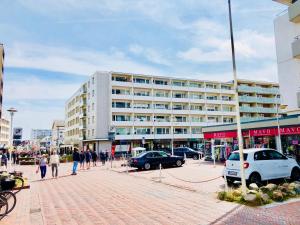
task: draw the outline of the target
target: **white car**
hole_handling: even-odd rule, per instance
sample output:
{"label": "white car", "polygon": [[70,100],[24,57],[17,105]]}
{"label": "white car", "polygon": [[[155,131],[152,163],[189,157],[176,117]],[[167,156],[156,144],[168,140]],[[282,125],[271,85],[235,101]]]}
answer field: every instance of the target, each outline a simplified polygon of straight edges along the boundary
{"label": "white car", "polygon": [[[289,158],[283,155],[277,151],[272,149],[262,148],[258,148],[254,149],[244,149],[244,163],[245,179],[248,184],[253,183],[259,184],[263,181],[274,179],[285,178],[290,178],[293,180],[300,180],[300,168],[298,164],[295,159]],[[233,151],[225,163],[225,168],[222,176],[226,176],[228,183],[232,183],[235,181],[240,181],[241,179],[240,170],[239,151]]]}

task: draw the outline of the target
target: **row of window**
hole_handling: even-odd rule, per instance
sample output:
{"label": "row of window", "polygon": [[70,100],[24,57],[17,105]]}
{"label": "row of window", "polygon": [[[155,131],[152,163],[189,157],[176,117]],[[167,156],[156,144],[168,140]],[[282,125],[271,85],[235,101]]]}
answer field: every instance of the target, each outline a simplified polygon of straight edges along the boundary
{"label": "row of window", "polygon": [[[152,83],[158,85],[169,85],[180,86],[184,87],[187,86],[199,88],[204,88],[204,87],[212,89],[217,89],[220,87],[225,90],[232,90],[232,86],[231,85],[219,84],[206,84],[197,82],[189,81],[178,81],[174,80],[170,82],[170,81],[158,79],[142,78],[133,78],[133,83],[148,84]],[[125,82],[131,82],[131,80],[129,77],[123,76],[112,76],[112,80],[114,81]]]}
{"label": "row of window", "polygon": [[169,104],[163,103],[158,103],[154,104],[144,103],[135,103],[131,104],[130,102],[112,102],[112,108],[125,108],[144,109],[162,109],[167,110],[171,109],[176,110],[187,110],[206,111],[204,110],[211,111],[220,111],[233,112],[235,107],[231,106],[224,105],[221,107],[222,106],[206,105],[207,106],[194,104],[189,105],[185,104],[179,104],[173,103],[172,108]]}
{"label": "row of window", "polygon": [[[193,116],[189,117],[185,116],[172,116],[174,117],[168,116],[154,116],[152,120],[152,117],[148,115],[135,115],[133,119],[130,115],[113,115],[112,117],[112,121],[127,122],[125,121],[149,122],[172,122],[170,121],[177,122],[202,122],[206,121],[205,117],[197,116]],[[230,117],[224,117],[223,120],[224,123],[230,123],[234,122],[234,118]],[[210,121],[212,120],[216,122],[221,121],[218,117],[208,117],[209,122]]]}
{"label": "row of window", "polygon": [[[140,135],[161,134],[171,134],[171,128],[160,127],[158,128],[153,128],[155,129],[149,128],[133,128],[135,129],[127,128],[116,128],[116,135],[133,135],[131,134]],[[201,132],[201,127],[194,127],[192,128],[174,128],[173,131],[174,134],[200,134]]]}
{"label": "row of window", "polygon": [[[158,97],[164,97],[169,98],[170,96],[174,97],[172,98],[181,98],[200,99],[205,99],[204,94],[204,93],[188,92],[173,92],[172,95],[171,94],[171,92],[165,91],[155,91],[153,95],[153,96]],[[231,101],[234,99],[230,96],[225,96],[211,95],[207,95],[206,98],[208,100],[216,100]],[[112,89],[112,94],[119,95],[131,95],[131,91],[127,89]],[[148,96],[146,97],[152,96],[151,92],[147,90],[134,90],[133,95],[136,96]]]}

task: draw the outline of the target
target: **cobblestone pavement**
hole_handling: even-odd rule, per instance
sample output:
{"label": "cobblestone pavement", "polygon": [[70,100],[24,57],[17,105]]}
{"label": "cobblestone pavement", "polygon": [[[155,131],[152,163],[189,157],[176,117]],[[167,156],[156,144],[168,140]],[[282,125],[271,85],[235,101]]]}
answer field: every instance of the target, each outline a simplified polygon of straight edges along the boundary
{"label": "cobblestone pavement", "polygon": [[76,176],[69,176],[71,164],[67,164],[60,167],[60,177],[56,179],[49,179],[39,182],[38,177],[34,172],[36,167],[26,166],[21,168],[31,180],[31,189],[20,192],[17,196],[18,200],[16,208],[11,215],[1,220],[0,225],[17,225],[32,224],[36,225],[49,224],[109,224],[113,225],[126,224],[197,224],[299,224],[300,202],[291,203],[267,209],[255,209],[219,201],[210,195],[173,187],[145,179],[114,172],[102,167],[98,167],[79,172]]}

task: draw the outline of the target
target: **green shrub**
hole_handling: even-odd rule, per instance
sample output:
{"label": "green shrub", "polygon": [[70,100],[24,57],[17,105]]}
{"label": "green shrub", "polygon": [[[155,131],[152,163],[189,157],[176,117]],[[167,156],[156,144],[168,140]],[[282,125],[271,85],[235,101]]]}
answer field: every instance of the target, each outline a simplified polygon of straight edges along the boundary
{"label": "green shrub", "polygon": [[224,191],[220,191],[219,193],[218,191],[218,196],[216,197],[220,200],[225,200],[226,192]]}

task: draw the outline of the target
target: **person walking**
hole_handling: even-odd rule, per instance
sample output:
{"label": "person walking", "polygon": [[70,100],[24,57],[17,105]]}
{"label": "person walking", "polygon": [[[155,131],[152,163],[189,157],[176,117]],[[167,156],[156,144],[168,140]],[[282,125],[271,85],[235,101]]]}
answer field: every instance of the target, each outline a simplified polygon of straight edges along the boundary
{"label": "person walking", "polygon": [[73,166],[72,175],[76,175],[77,173],[76,174],[77,170],[77,167],[80,160],[80,155],[77,149],[75,147],[73,154]]}
{"label": "person walking", "polygon": [[1,161],[1,165],[5,166],[6,170],[7,169],[7,165],[8,159],[6,151],[4,150],[2,154]]}
{"label": "person walking", "polygon": [[14,150],[12,153],[13,164],[16,164],[16,152]]}
{"label": "person walking", "polygon": [[100,159],[102,163],[103,167],[104,166],[106,161],[106,157],[104,153],[101,151],[100,154]]}
{"label": "person walking", "polygon": [[109,157],[108,152],[107,150],[105,153],[105,161],[108,161]]}
{"label": "person walking", "polygon": [[[59,156],[56,151],[53,151],[51,156],[50,157],[50,161],[49,166],[51,166],[52,172],[52,177],[55,178],[53,177],[57,178],[58,176],[58,167],[60,162],[59,161]],[[55,170],[55,174],[54,172]]]}
{"label": "person walking", "polygon": [[96,166],[97,158],[97,154],[95,150],[92,152],[92,154],[93,166]]}
{"label": "person walking", "polygon": [[91,169],[90,168],[91,154],[89,149],[87,149],[87,151],[85,153],[85,157],[86,161],[87,169]]}
{"label": "person walking", "polygon": [[80,154],[80,169],[82,170],[83,169],[84,170],[85,156],[85,154],[83,150],[82,150]]}
{"label": "person walking", "polygon": [[47,160],[46,155],[42,155],[41,159],[40,160],[39,165],[36,172],[37,173],[38,173],[40,169],[41,175],[41,180],[43,180],[45,178],[47,170]]}

